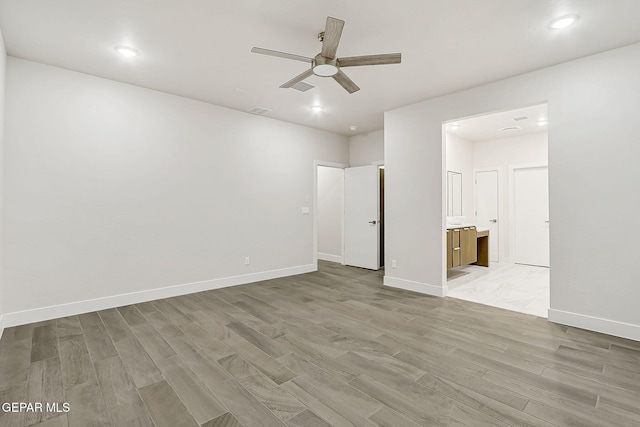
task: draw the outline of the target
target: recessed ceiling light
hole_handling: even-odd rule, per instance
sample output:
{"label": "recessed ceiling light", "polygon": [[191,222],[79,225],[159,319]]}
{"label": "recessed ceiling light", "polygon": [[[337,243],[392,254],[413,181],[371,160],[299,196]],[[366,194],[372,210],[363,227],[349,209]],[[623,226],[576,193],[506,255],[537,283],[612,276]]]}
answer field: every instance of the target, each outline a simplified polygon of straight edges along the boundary
{"label": "recessed ceiling light", "polygon": [[323,107],[318,105],[315,105],[311,107],[311,110],[314,112],[321,112],[325,109]]}
{"label": "recessed ceiling light", "polygon": [[359,127],[355,125],[351,125],[350,128],[351,131],[356,131],[358,128]]}
{"label": "recessed ceiling light", "polygon": [[575,15],[565,15],[554,19],[550,22],[549,27],[553,29],[560,29],[565,28],[571,25],[577,21],[579,16]]}
{"label": "recessed ceiling light", "polygon": [[513,131],[522,129],[518,126],[508,126],[510,127],[506,127],[499,129],[502,132]]}
{"label": "recessed ceiling light", "polygon": [[116,46],[114,49],[120,54],[123,56],[128,57],[134,57],[138,55],[138,51],[130,47],[124,46]]}
{"label": "recessed ceiling light", "polygon": [[537,121],[538,126],[544,126],[548,124],[547,120],[541,120]]}

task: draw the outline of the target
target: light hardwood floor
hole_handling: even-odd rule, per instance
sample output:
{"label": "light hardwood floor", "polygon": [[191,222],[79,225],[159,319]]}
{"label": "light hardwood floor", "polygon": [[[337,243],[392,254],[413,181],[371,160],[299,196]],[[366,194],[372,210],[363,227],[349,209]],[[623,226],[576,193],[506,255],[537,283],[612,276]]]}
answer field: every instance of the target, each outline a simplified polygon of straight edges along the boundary
{"label": "light hardwood floor", "polygon": [[7,329],[0,343],[0,402],[68,402],[70,413],[0,413],[0,426],[167,426],[388,426],[399,427],[448,425],[455,426],[640,426],[640,343],[554,324],[542,318],[449,298],[438,298],[382,287],[382,273],[321,262],[319,272],[133,305]]}

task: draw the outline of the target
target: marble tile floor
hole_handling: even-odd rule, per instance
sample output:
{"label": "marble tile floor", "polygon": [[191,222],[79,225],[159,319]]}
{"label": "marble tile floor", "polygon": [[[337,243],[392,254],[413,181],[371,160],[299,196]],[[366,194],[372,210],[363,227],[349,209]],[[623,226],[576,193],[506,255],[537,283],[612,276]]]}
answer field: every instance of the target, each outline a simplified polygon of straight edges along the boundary
{"label": "marble tile floor", "polygon": [[448,271],[448,296],[454,298],[533,315],[546,318],[548,314],[550,294],[549,296],[549,268],[507,263],[491,263],[489,268],[473,265],[469,265],[453,269]]}

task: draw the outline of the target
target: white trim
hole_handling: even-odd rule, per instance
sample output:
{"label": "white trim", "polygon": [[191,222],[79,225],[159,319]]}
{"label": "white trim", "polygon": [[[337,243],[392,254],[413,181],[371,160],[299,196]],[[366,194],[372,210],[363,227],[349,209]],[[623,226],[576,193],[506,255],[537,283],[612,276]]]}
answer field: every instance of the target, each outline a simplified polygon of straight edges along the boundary
{"label": "white trim", "polygon": [[441,175],[442,179],[441,186],[441,228],[442,232],[441,245],[441,257],[442,261],[441,266],[441,282],[446,288],[447,284],[447,245],[446,236],[447,230],[448,186],[447,179],[448,175],[447,162],[447,142],[448,134],[446,128],[446,122],[442,122],[441,129]]}
{"label": "white trim", "polygon": [[4,324],[4,316],[2,315],[0,315],[0,340],[2,337],[5,325]]}
{"label": "white trim", "polygon": [[552,309],[548,309],[548,321],[597,332],[603,333],[614,336],[633,340],[640,341],[640,325],[632,324],[575,313]]}
{"label": "white trim", "polygon": [[516,222],[515,201],[515,174],[516,170],[530,169],[543,168],[547,168],[547,174],[548,172],[548,163],[531,163],[529,164],[517,164],[508,166],[508,172],[509,176],[508,180],[509,202],[509,225],[510,229],[509,234],[509,258],[505,261],[511,263],[516,263],[516,235],[515,226]]}
{"label": "white trim", "polygon": [[341,163],[332,162],[319,160],[315,160],[314,163],[315,166],[321,166],[337,168],[344,169],[349,167],[349,165]]}
{"label": "white trim", "polygon": [[[313,205],[312,209],[313,215],[313,261],[317,271],[318,259],[318,207],[318,167],[320,166],[344,169],[349,166],[346,164],[326,161],[318,160],[314,160],[313,181]],[[341,249],[343,254],[340,261],[336,261],[344,265],[344,198],[343,200],[343,205],[341,222],[342,224]],[[343,177],[343,189],[344,187],[344,175]]]}
{"label": "white trim", "polygon": [[280,269],[204,281],[171,286],[143,291],[69,303],[4,314],[2,327],[14,326],[101,310],[160,299],[233,286],[317,271],[317,266],[312,264]]}
{"label": "white trim", "polygon": [[442,287],[429,284],[396,278],[388,276],[384,276],[384,280],[383,285],[385,286],[397,288],[434,296],[445,297],[448,292],[448,288],[447,284]]}
{"label": "white trim", "polygon": [[377,161],[373,161],[372,160],[371,165],[381,166],[384,166],[384,160],[378,160]]}
{"label": "white trim", "polygon": [[343,264],[343,257],[338,255],[327,254],[323,253],[318,253],[318,259],[327,261],[339,263]]}

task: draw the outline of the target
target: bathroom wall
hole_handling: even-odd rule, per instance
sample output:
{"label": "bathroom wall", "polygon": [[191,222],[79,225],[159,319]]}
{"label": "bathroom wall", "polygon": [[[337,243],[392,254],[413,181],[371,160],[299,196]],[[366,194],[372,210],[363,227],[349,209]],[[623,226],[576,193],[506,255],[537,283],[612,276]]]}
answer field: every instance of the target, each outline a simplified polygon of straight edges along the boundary
{"label": "bathroom wall", "polygon": [[472,158],[473,169],[497,169],[499,176],[499,227],[500,235],[499,250],[501,262],[513,262],[514,258],[509,243],[510,227],[509,208],[510,204],[509,179],[509,168],[518,165],[548,165],[548,136],[546,131],[538,133],[486,141],[480,141],[472,144]]}

